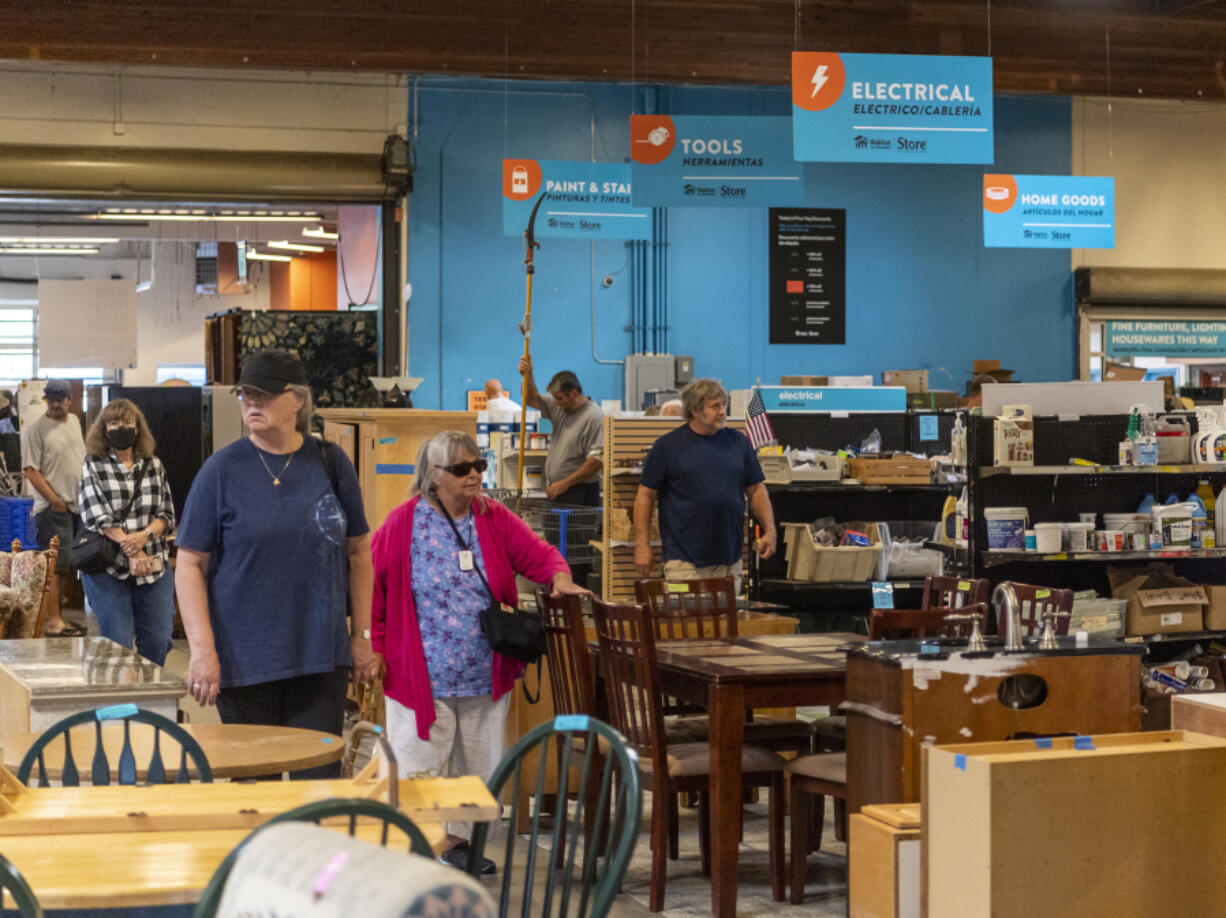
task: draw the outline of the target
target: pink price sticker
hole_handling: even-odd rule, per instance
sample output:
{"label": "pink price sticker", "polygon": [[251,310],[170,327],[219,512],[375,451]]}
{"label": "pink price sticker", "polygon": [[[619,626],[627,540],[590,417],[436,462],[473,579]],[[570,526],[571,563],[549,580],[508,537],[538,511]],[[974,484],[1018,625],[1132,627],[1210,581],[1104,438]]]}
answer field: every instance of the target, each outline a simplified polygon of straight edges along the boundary
{"label": "pink price sticker", "polygon": [[326,863],[316,878],[312,886],[313,897],[318,900],[326,893],[332,882],[350,857],[350,852],[341,851],[334,854]]}

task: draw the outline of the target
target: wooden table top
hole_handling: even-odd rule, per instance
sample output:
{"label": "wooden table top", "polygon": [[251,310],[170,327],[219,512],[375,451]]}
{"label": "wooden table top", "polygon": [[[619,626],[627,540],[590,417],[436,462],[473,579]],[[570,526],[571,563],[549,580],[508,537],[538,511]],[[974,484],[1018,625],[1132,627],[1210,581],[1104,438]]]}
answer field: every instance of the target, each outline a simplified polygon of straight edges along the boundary
{"label": "wooden table top", "polygon": [[[342,739],[328,733],[289,727],[237,724],[184,724],[184,729],[200,743],[215,777],[243,778],[309,768],[338,761],[345,751]],[[82,775],[88,775],[95,744],[95,734],[91,724],[73,730],[71,739],[75,763]],[[134,722],[131,726],[132,745],[138,768],[138,780],[142,780],[151,755],[153,727]],[[4,765],[16,773],[25,754],[40,734],[22,734],[2,738]],[[104,744],[114,774],[123,742],[123,724],[116,722],[103,725]],[[44,758],[50,779],[58,780],[63,758],[63,741],[58,738],[46,747]],[[178,766],[178,744],[163,738],[161,745],[162,757],[169,775]]]}
{"label": "wooden table top", "polygon": [[846,671],[846,654],[840,647],[868,640],[862,635],[843,633],[807,633],[696,640],[661,640],[656,642],[657,665],[661,668],[696,676],[708,682],[780,682],[827,673],[840,676]]}
{"label": "wooden table top", "polygon": [[[150,787],[98,787],[34,789],[12,798],[17,812],[0,817],[0,850],[24,875],[44,908],[114,908],[195,903],[222,859],[257,826],[275,814],[310,801],[339,796],[366,796],[374,790],[375,782],[325,781],[193,784]],[[499,806],[479,777],[403,780],[399,782],[400,809],[416,823],[436,852],[441,851],[446,835],[441,822],[455,819],[482,821],[497,817]],[[381,826],[360,820],[356,836],[378,844]],[[347,831],[348,819],[341,819],[337,831]]]}

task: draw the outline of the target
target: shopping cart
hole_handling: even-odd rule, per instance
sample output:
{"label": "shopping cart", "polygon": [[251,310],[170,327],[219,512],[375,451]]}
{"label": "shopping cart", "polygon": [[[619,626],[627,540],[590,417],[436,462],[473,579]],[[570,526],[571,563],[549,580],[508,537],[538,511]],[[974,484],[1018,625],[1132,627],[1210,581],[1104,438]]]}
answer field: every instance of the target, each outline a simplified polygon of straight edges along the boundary
{"label": "shopping cart", "polygon": [[488,489],[483,492],[486,497],[500,502],[521,517],[538,536],[556,547],[571,566],[599,564],[599,552],[590,544],[602,538],[601,508],[561,504],[540,497],[526,497],[513,489]]}

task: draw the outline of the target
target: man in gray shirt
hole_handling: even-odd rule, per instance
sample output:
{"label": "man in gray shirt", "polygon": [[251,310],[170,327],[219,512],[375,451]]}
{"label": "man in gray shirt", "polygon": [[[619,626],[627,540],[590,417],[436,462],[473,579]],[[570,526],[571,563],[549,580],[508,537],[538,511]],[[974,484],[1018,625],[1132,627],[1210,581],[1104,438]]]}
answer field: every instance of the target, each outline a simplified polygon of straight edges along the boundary
{"label": "man in gray shirt", "polygon": [[540,410],[553,426],[544,472],[547,497],[559,503],[582,506],[600,506],[600,476],[603,454],[603,412],[584,393],[574,372],[561,371],[553,376],[544,394],[538,391],[534,381],[531,358],[526,356],[520,359],[519,371],[525,378],[527,404]]}
{"label": "man in gray shirt", "polygon": [[45,414],[25,425],[22,431],[22,461],[24,476],[34,490],[34,511],[39,549],[46,549],[53,535],[59,535],[60,543],[56,569],[60,579],[58,595],[51,603],[45,623],[45,633],[50,636],[80,636],[85,630],[62,619],[58,597],[64,594],[63,579],[71,573],[70,547],[80,523],[78,498],[85,453],[85,447],[80,422],[71,411],[71,388],[65,380],[49,380],[44,389]]}

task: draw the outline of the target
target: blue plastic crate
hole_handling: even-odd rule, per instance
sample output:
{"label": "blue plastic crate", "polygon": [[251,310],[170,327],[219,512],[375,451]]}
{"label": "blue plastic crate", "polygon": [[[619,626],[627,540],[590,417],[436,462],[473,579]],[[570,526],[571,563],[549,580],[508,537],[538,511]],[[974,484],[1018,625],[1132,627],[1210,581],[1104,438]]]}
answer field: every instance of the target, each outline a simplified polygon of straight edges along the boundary
{"label": "blue plastic crate", "polygon": [[13,539],[20,539],[23,548],[33,548],[36,544],[36,529],[33,517],[33,498],[21,497],[2,497],[0,501],[0,550],[7,550]]}

